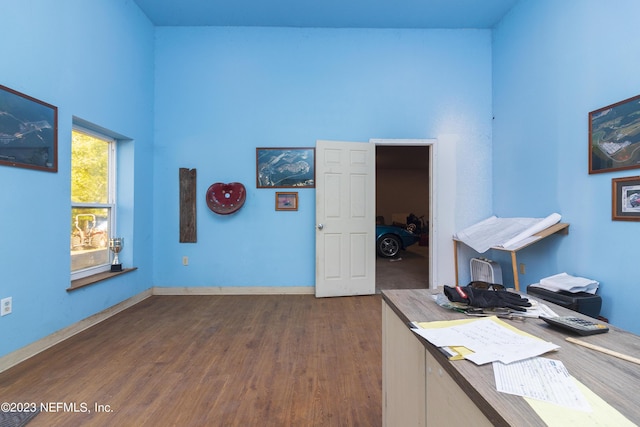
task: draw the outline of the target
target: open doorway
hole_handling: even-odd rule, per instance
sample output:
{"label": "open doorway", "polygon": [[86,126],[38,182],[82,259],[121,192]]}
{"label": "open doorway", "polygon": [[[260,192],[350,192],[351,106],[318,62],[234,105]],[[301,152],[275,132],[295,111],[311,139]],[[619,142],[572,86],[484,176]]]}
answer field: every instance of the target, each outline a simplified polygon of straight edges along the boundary
{"label": "open doorway", "polygon": [[429,274],[430,262],[428,240],[430,210],[430,145],[387,145],[377,144],[376,149],[376,211],[377,223],[401,227],[408,225],[407,217],[411,214],[420,219],[418,227],[418,241],[390,258],[376,256],[376,292],[385,289],[406,289],[429,288]]}

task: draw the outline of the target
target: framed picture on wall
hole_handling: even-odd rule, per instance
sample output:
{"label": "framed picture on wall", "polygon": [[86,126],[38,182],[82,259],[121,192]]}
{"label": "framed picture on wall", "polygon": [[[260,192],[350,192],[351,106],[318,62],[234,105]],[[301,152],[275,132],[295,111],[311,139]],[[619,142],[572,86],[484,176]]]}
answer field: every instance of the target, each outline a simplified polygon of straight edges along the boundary
{"label": "framed picture on wall", "polygon": [[612,220],[636,221],[640,221],[640,176],[612,179]]}
{"label": "framed picture on wall", "polygon": [[276,211],[298,211],[298,192],[276,192],[276,196],[275,207]]}
{"label": "framed picture on wall", "polygon": [[0,86],[0,164],[4,165],[34,169],[57,173],[57,107],[51,105],[1,85]]}
{"label": "framed picture on wall", "polygon": [[256,170],[257,188],[315,188],[315,148],[256,148]]}
{"label": "framed picture on wall", "polygon": [[629,169],[640,168],[640,95],[639,95],[596,110],[589,113],[589,174]]}

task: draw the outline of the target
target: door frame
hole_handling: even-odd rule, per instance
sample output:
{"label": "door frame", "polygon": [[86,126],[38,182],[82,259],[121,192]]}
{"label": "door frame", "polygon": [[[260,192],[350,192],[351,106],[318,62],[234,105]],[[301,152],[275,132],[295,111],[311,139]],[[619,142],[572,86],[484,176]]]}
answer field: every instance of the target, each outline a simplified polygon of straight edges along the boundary
{"label": "door frame", "polygon": [[438,233],[440,228],[438,222],[440,217],[437,215],[440,197],[437,184],[438,180],[438,173],[441,168],[437,168],[437,139],[370,139],[369,142],[376,145],[395,146],[429,146],[429,152],[428,166],[429,174],[429,212],[428,216],[429,232],[428,256],[429,282],[429,288],[433,289],[438,287],[441,279],[439,275],[439,262],[432,262],[434,258],[434,254],[439,254],[438,247],[439,242]]}

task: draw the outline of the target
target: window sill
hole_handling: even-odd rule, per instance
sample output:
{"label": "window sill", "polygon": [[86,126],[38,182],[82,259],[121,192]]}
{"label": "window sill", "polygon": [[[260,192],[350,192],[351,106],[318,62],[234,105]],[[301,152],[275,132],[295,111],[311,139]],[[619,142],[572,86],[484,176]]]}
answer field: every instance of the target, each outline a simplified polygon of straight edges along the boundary
{"label": "window sill", "polygon": [[137,270],[137,266],[132,268],[126,268],[119,272],[115,272],[107,271],[99,273],[71,281],[70,287],[66,289],[68,293],[69,292],[83,287],[115,277]]}

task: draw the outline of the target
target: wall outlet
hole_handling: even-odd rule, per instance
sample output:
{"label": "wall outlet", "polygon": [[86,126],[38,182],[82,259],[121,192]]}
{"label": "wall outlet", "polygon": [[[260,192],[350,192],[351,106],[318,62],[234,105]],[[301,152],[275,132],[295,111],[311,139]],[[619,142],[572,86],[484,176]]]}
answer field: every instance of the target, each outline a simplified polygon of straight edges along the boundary
{"label": "wall outlet", "polygon": [[182,262],[184,266],[188,266],[189,260],[187,256],[183,256],[182,261]]}
{"label": "wall outlet", "polygon": [[526,267],[524,263],[520,263],[519,266],[519,273],[521,274],[525,274],[526,272]]}
{"label": "wall outlet", "polygon": [[8,297],[0,300],[0,316],[4,316],[12,313],[12,297]]}

